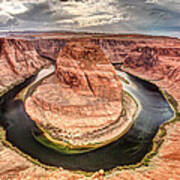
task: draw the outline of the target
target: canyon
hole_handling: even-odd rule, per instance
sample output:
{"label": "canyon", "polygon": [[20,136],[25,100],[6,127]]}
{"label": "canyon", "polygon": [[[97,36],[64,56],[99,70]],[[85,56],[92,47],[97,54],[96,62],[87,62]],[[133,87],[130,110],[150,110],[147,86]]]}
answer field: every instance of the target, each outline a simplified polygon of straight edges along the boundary
{"label": "canyon", "polygon": [[[48,167],[34,165],[25,155],[23,156],[16,148],[14,149],[3,140],[3,130],[1,130],[2,140],[0,146],[0,164],[2,168],[0,174],[0,179],[41,179],[45,178],[64,179],[96,179],[162,179],[180,179],[180,155],[179,151],[180,129],[179,117],[180,105],[180,93],[178,92],[180,87],[180,75],[179,71],[180,67],[180,40],[175,38],[143,36],[138,35],[104,36],[96,35],[92,36],[84,35],[84,38],[61,38],[64,36],[53,35],[43,40],[44,35],[40,35],[31,40],[27,38],[15,38],[9,37],[0,39],[0,86],[1,84],[0,93],[2,96],[11,89],[42,69],[43,67],[48,66],[52,63],[56,63],[56,72],[41,82],[29,98],[25,102],[25,107],[28,114],[37,122],[43,124],[45,119],[53,118],[54,112],[64,111],[67,119],[67,124],[62,125],[61,123],[55,126],[67,126],[71,132],[76,131],[76,121],[79,124],[86,122],[85,126],[93,126],[97,131],[97,127],[102,128],[105,122],[110,124],[108,116],[115,121],[122,111],[121,101],[122,95],[122,91],[121,78],[116,76],[114,68],[124,71],[151,82],[159,87],[163,92],[168,94],[167,99],[172,102],[177,116],[175,121],[171,123],[167,123],[161,127],[154,140],[154,147],[160,140],[162,143],[155,155],[150,159],[148,164],[128,169],[115,168],[108,174],[102,170],[94,173],[89,177],[85,177],[82,173],[77,173],[59,168],[54,171]],[[94,129],[90,128],[91,129],[81,128],[81,140],[86,141],[90,139],[82,134]],[[100,111],[99,123],[88,121],[87,112],[91,118],[97,116]],[[62,98],[71,96],[72,101],[68,103],[68,108],[62,110],[62,106],[67,105],[67,102],[63,102]],[[77,106],[78,102],[91,105],[88,110],[82,108]],[[45,118],[40,116],[43,110],[50,111]],[[76,115],[77,119],[71,120],[72,112]],[[83,60],[84,54],[82,53],[86,53],[87,61]],[[164,136],[159,135],[161,131],[165,132]],[[102,105],[105,101],[107,105],[106,108]],[[133,104],[130,109],[136,109]],[[105,86],[101,86],[102,80]],[[71,106],[70,112],[68,112],[69,106]],[[55,131],[54,137],[58,137]],[[82,121],[83,116],[86,121]],[[101,137],[97,133],[97,138]],[[42,126],[47,127],[46,123]],[[61,136],[67,136],[62,133]],[[95,53],[95,57],[91,55]],[[71,123],[74,123],[72,128]]]}
{"label": "canyon", "polygon": [[98,46],[89,41],[81,40],[71,41],[67,43],[58,56],[56,64],[56,73],[42,82],[33,93],[25,102],[25,109],[29,116],[43,128],[47,129],[51,137],[60,141],[63,140],[78,148],[82,148],[82,146],[88,147],[98,143],[98,147],[110,140],[119,137],[119,134],[123,134],[132,122],[133,120],[133,116],[136,111],[136,105],[127,94],[123,100],[122,95],[122,86],[120,81],[114,71],[113,67]]}

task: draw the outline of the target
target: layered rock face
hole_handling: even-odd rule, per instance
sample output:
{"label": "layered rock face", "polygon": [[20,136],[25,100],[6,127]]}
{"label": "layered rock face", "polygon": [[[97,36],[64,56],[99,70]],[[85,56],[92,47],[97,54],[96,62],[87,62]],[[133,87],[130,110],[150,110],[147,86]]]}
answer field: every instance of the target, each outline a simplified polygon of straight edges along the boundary
{"label": "layered rock face", "polygon": [[[105,55],[116,67],[116,68],[130,73],[134,75],[142,78],[152,82],[172,96],[179,104],[180,102],[179,90],[180,86],[179,69],[180,71],[180,40],[171,38],[156,37],[140,36],[132,36],[125,36],[122,38],[115,37],[107,38],[91,38],[90,41],[94,43],[100,47],[104,51]],[[59,52],[64,45],[68,40],[60,40],[60,42],[53,40],[41,40],[37,43],[36,41],[37,51],[40,55],[43,52],[49,52],[47,53],[43,53],[47,55],[46,56],[56,60]],[[43,46],[42,44],[46,44],[48,43],[48,47]],[[180,106],[178,106],[178,111],[180,111]],[[52,52],[50,53],[50,48]],[[43,43],[46,41],[47,43]]]}
{"label": "layered rock face", "polygon": [[122,86],[120,81],[116,75],[113,67],[105,56],[101,49],[98,46],[87,40],[80,40],[78,41],[71,41],[67,43],[58,56],[56,68],[56,74],[48,78],[44,79],[31,96],[25,102],[26,111],[35,122],[39,124],[44,128],[48,130],[53,138],[61,140],[65,140],[75,145],[83,145],[106,141],[115,137],[122,133],[127,128],[132,121],[132,117],[136,109],[136,106],[132,99],[126,95],[126,100],[124,103],[125,108],[130,107],[126,115],[124,114],[122,100]]}
{"label": "layered rock face", "polygon": [[[160,38],[154,39],[146,38],[138,39],[134,38],[130,38],[127,40],[110,40],[96,41],[96,44],[100,44],[106,55],[115,66],[119,69],[130,73],[136,76],[150,81],[155,84],[163,90],[170,94],[179,104],[180,102],[180,75],[179,77],[180,71],[180,41],[176,39],[164,38]],[[178,104],[178,111],[180,111],[180,107]]]}
{"label": "layered rock face", "polygon": [[56,60],[60,50],[65,46],[66,42],[66,40],[54,39],[41,39],[33,41],[33,44],[37,52],[40,56],[48,58],[55,61]]}
{"label": "layered rock face", "polygon": [[0,42],[0,95],[2,95],[8,91],[8,90],[13,88],[13,87],[21,82],[22,82],[27,78],[36,73],[44,66],[49,64],[49,62],[43,58],[39,56],[34,47],[33,43],[30,41],[23,40],[5,39],[1,39]]}

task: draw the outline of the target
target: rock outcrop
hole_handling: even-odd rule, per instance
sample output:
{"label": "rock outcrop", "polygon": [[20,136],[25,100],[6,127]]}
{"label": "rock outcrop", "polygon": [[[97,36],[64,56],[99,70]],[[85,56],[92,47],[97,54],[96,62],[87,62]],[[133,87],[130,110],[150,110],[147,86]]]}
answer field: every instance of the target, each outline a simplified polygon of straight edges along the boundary
{"label": "rock outcrop", "polygon": [[[132,123],[134,114],[136,110],[136,103],[126,94],[122,103],[122,86],[120,81],[116,75],[112,65],[110,63],[99,46],[87,40],[69,41],[61,51],[58,57],[56,67],[56,74],[48,78],[44,79],[34,92],[25,102],[26,113],[38,124],[45,129],[47,129],[50,135],[55,139],[66,141],[73,145],[78,146],[99,143],[104,143],[107,141],[125,133]],[[126,108],[128,110],[125,114]]]}
{"label": "rock outcrop", "polygon": [[43,57],[48,58],[48,59],[56,61],[58,55],[61,49],[65,46],[66,42],[66,40],[60,39],[41,39],[33,41],[33,44],[38,54]]}
{"label": "rock outcrop", "polygon": [[[180,87],[180,80],[179,76],[180,66],[180,40],[178,39],[158,37],[148,36],[140,36],[130,35],[128,36],[122,36],[122,38],[117,36],[96,38],[91,38],[90,41],[94,43],[100,47],[103,51],[106,56],[116,68],[130,73],[134,75],[152,82],[172,96],[179,105],[180,101],[180,97],[179,93]],[[52,59],[56,60],[59,52],[66,42],[68,42],[68,39],[64,40],[58,40],[62,42],[61,43],[52,39],[50,40],[42,40],[36,42],[37,46],[37,52],[42,55],[42,52]],[[44,41],[48,41],[48,47],[43,47]],[[180,111],[180,105],[176,108]]]}
{"label": "rock outcrop", "polygon": [[[178,104],[180,104],[180,71],[180,40],[176,39],[164,38],[130,38],[123,40],[110,40],[96,41],[96,44],[100,44],[101,47],[106,55],[110,60],[116,67],[117,69],[122,70],[141,78],[150,81],[172,96],[176,100]],[[177,109],[180,111],[180,106],[178,105]]]}
{"label": "rock outcrop", "polygon": [[20,84],[22,82],[27,78],[36,73],[44,66],[49,64],[49,61],[39,56],[34,47],[33,43],[30,41],[25,40],[5,39],[1,39],[0,42],[0,94],[1,96],[16,85]]}

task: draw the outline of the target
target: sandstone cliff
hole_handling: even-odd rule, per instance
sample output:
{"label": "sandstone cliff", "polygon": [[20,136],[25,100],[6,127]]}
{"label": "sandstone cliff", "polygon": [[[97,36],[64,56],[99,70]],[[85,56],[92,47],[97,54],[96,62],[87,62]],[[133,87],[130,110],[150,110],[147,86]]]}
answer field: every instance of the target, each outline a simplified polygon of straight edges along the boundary
{"label": "sandstone cliff", "polygon": [[[106,56],[116,68],[130,73],[134,75],[152,82],[172,96],[177,102],[179,104],[180,100],[179,90],[180,86],[179,69],[180,71],[180,40],[178,39],[158,37],[129,35],[120,37],[116,36],[96,38],[89,38],[91,42],[97,45],[102,49]],[[61,40],[61,44],[52,39],[50,40],[39,40],[36,46],[38,46],[37,51],[38,53],[47,52],[45,57],[49,57],[55,61],[59,52],[66,42],[68,42],[68,39]],[[44,47],[42,44],[46,41],[48,42],[48,47]],[[180,111],[180,108],[178,104],[177,110]]]}
{"label": "sandstone cliff", "polygon": [[27,78],[36,73],[44,66],[49,64],[48,60],[45,59],[39,56],[34,47],[33,43],[30,41],[23,40],[5,39],[1,39],[0,42],[0,94],[1,96],[16,85],[17,85],[22,82]]}
{"label": "sandstone cliff", "polygon": [[[101,45],[101,47],[111,62],[115,65],[117,69],[122,70],[141,78],[152,82],[172,96],[177,102],[179,105],[180,101],[180,75],[179,77],[180,69],[180,40],[174,39],[162,38],[156,39],[146,38],[142,39],[132,38],[125,40],[110,40],[96,41],[96,43]],[[178,104],[178,111],[180,111],[180,107]]]}

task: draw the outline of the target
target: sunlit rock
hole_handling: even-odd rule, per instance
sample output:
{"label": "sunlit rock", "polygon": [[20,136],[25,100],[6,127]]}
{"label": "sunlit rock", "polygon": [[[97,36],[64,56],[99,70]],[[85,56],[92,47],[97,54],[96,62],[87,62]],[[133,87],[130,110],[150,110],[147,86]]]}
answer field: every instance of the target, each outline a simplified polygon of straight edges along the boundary
{"label": "sunlit rock", "polygon": [[49,64],[48,60],[45,59],[39,56],[34,47],[33,43],[30,41],[23,40],[7,39],[0,39],[0,95],[2,95],[15,86],[22,82],[27,78],[35,74],[44,66]]}
{"label": "sunlit rock", "polygon": [[133,121],[133,116],[136,110],[136,103],[126,94],[122,95],[122,85],[115,72],[113,67],[105,56],[103,52],[99,47],[99,46],[87,40],[76,40],[68,42],[64,48],[61,51],[57,59],[56,68],[56,74],[45,79],[42,82],[33,93],[25,102],[26,111],[42,130],[45,129],[49,132],[44,134],[49,140],[52,138],[59,141],[63,141],[62,144],[67,145],[63,142],[68,142],[70,147],[78,149],[79,148],[94,148],[99,147],[112,141],[123,135],[130,127]]}
{"label": "sunlit rock", "polygon": [[[179,74],[180,70],[180,40],[178,39],[157,37],[150,38],[144,37],[136,38],[132,36],[125,40],[107,40],[95,42],[101,46],[105,54],[116,67],[117,69],[125,71],[136,76],[144,79],[150,81],[155,84],[161,89],[171,95],[177,103],[180,104],[180,78]],[[180,107],[178,104],[177,106],[178,111],[180,111]]]}

